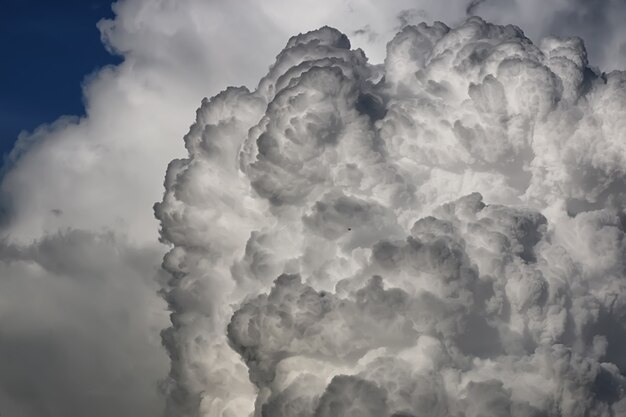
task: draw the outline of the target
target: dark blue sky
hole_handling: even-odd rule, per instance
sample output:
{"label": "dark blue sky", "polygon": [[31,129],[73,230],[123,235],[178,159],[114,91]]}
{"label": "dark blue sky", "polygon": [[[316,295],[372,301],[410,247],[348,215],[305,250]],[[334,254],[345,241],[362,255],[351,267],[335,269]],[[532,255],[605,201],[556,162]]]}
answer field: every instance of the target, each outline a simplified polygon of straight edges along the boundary
{"label": "dark blue sky", "polygon": [[51,122],[61,115],[68,114],[83,115],[81,84],[84,77],[103,65],[120,62],[120,58],[110,55],[102,45],[96,23],[104,17],[112,17],[111,1],[87,0],[1,0],[0,5],[0,45],[2,57],[0,68],[0,153],[8,153],[21,130],[30,130],[45,122]]}

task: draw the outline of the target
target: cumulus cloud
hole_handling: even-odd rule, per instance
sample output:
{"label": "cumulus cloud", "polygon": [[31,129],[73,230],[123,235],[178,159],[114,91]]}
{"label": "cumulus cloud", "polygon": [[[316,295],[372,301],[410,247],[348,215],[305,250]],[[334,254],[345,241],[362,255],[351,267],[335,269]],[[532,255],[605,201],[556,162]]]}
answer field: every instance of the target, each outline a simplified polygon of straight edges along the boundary
{"label": "cumulus cloud", "polygon": [[623,2],[610,0],[595,0],[591,1],[577,0],[563,2],[559,1],[548,1],[490,0],[478,1],[474,0],[468,3],[467,15],[479,15],[491,20],[516,24],[521,26],[537,40],[548,35],[565,36],[576,36],[585,39],[593,65],[599,65],[604,69],[609,70],[625,68],[626,60],[624,48],[624,28],[620,23],[626,15],[626,6]]}
{"label": "cumulus cloud", "polygon": [[[621,415],[624,360],[623,244],[624,75],[596,70],[623,67],[623,6],[618,2],[399,1],[377,5],[365,1],[235,2],[120,0],[113,6],[116,17],[98,24],[107,49],[124,57],[120,65],[101,69],[84,82],[85,118],[64,117],[21,137],[3,169],[0,187],[0,412],[12,416],[151,416],[159,413],[165,391],[168,415],[332,415],[337,412],[382,415],[539,415],[574,409],[573,402],[585,398],[580,410]],[[163,242],[173,245],[165,257],[151,208],[162,197],[163,171],[170,160],[184,156],[180,141],[202,96],[214,95],[227,85],[240,85],[203,102],[185,141],[188,156],[171,161],[165,181],[166,194],[156,208]],[[476,19],[462,23],[468,13],[525,28],[493,26]],[[589,57],[580,39],[541,38],[550,35],[585,35]]]}
{"label": "cumulus cloud", "polygon": [[189,156],[169,164],[163,200],[154,207],[163,240],[173,245],[163,262],[172,277],[165,290],[173,324],[163,339],[172,359],[167,412],[171,416],[493,416],[624,415],[624,292],[624,178],[624,72],[600,73],[590,67],[583,42],[577,38],[546,38],[535,44],[516,26],[498,26],[473,16],[453,29],[442,23],[407,25],[389,42],[383,65],[375,65],[339,31],[326,26],[291,38],[255,91],[230,88],[204,102],[185,140]]}

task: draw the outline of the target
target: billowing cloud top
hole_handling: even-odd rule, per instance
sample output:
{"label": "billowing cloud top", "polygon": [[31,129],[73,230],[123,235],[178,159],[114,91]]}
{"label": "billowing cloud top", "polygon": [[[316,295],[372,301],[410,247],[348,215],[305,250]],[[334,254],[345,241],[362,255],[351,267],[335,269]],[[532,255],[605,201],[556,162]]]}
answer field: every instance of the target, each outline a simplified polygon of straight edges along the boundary
{"label": "billowing cloud top", "polygon": [[452,30],[443,23],[406,25],[388,45],[383,65],[371,65],[361,49],[352,49],[347,36],[329,26],[291,38],[255,91],[232,87],[203,103],[185,140],[189,157],[172,161],[167,171],[164,200],[154,206],[163,241],[173,244],[162,265],[172,276],[163,293],[172,311],[172,326],[162,334],[173,364],[167,383],[167,415],[224,417],[437,416],[626,416],[626,354],[625,185],[626,177],[626,72],[600,73],[590,68],[582,40],[547,38],[534,45],[516,26],[497,26],[472,17]]}

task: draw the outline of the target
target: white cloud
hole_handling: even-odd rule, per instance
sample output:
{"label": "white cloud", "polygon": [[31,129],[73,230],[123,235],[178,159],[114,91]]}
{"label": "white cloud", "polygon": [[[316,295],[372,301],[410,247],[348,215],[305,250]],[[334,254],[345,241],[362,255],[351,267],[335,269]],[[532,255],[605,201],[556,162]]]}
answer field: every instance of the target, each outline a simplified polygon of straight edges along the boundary
{"label": "white cloud", "polygon": [[[194,160],[173,163],[160,219],[172,216],[162,235],[178,247],[165,260],[166,270],[192,272],[190,287],[166,296],[178,313],[175,332],[165,334],[168,343],[185,343],[188,362],[174,361],[174,373],[193,390],[171,391],[175,403],[192,413],[199,406],[207,416],[249,409],[254,392],[245,369],[220,332],[220,345],[206,339],[230,320],[230,310],[205,301],[227,299],[234,288],[252,294],[266,290],[281,272],[301,272],[302,261],[317,276],[316,289],[335,290],[336,276],[349,277],[366,262],[378,236],[404,240],[418,214],[479,189],[489,202],[532,204],[557,219],[562,200],[571,213],[610,206],[621,188],[623,147],[616,132],[624,132],[620,74],[609,75],[607,86],[584,84],[579,43],[548,42],[539,46],[551,59],[523,66],[527,82],[513,92],[512,83],[520,79],[504,66],[491,78],[460,72],[476,82],[467,99],[467,79],[458,76],[438,77],[435,62],[422,75],[440,84],[426,84],[407,79],[424,64],[408,59],[401,47],[390,49],[385,69],[392,90],[380,92],[373,85],[384,68],[366,65],[360,53],[321,47],[303,60],[298,49],[261,84],[260,97],[235,89],[202,106],[186,142]],[[155,384],[166,376],[168,364],[160,346],[159,331],[168,325],[164,303],[156,291],[165,279],[158,268],[165,249],[159,242],[151,205],[162,198],[163,171],[170,160],[183,156],[182,140],[202,96],[215,94],[227,85],[247,85],[252,91],[290,36],[326,25],[337,27],[376,64],[385,61],[385,45],[404,24],[440,19],[452,25],[464,19],[467,2],[398,1],[387,4],[356,1],[253,2],[124,0],[115,4],[116,19],[99,24],[106,45],[124,57],[123,64],[103,69],[84,83],[85,119],[65,118],[21,138],[2,178],[3,240],[0,249],[0,385],[0,412],[16,416],[118,415],[131,416],[153,415],[162,405]],[[549,33],[582,30],[592,44],[592,63],[614,69],[625,63],[620,51],[622,5],[610,1],[581,8],[578,2],[519,3],[512,14],[508,4],[485,1],[475,9],[497,22],[521,24],[534,41]],[[583,266],[575,272],[586,279],[600,277],[593,296],[600,299],[607,285],[618,295],[620,219],[611,213],[578,216],[553,235]],[[253,184],[237,173],[237,146],[227,140],[246,141],[247,129],[261,121],[250,137],[265,132],[261,159],[256,162],[257,144],[248,139],[243,167]],[[318,59],[317,65],[329,66],[329,53],[342,61],[343,75],[323,70],[298,80],[308,63],[281,79],[277,78],[296,62]],[[535,127],[536,158],[528,165],[525,117],[500,117],[517,112],[543,114],[549,119]],[[509,291],[522,311],[533,300],[522,279],[497,291]],[[559,331],[559,310],[547,312],[549,330],[535,318],[533,331],[545,338]],[[332,387],[347,386],[356,396],[370,389],[367,383],[337,380]],[[591,318],[623,338],[618,322],[601,315]],[[380,140],[388,141],[395,166],[380,160]],[[337,287],[337,297],[350,297],[358,284],[345,281]],[[607,358],[624,367],[614,342],[607,341]],[[481,236],[498,253],[499,238],[489,227]],[[454,125],[446,134],[428,123],[434,117]],[[316,144],[292,142],[294,133],[318,137]],[[575,12],[590,28],[561,23]],[[296,84],[275,100],[269,86],[286,86]],[[194,389],[215,390],[198,406]],[[416,150],[404,136],[419,135],[425,140]],[[593,244],[573,244],[571,233],[590,238]],[[462,97],[469,100],[464,106],[445,106],[445,101]],[[285,203],[279,207],[257,197],[256,191]],[[439,233],[452,226],[435,222],[426,226]],[[467,389],[467,398],[480,398],[481,386]],[[296,120],[271,116],[281,107]],[[388,116],[374,129],[372,120],[380,118],[385,107]],[[573,268],[564,257],[554,270]],[[414,100],[415,94],[429,94],[429,101]],[[507,402],[507,388],[494,389]],[[363,219],[345,214],[356,207]],[[304,154],[319,165],[300,163]],[[337,184],[345,192],[327,194]],[[204,127],[223,119],[218,129]],[[594,346],[601,351],[604,342],[598,338]],[[298,96],[301,108],[292,114]],[[208,325],[202,316],[214,314]],[[589,168],[581,176],[580,163]],[[531,92],[540,80],[543,88]],[[413,123],[403,124],[405,113]],[[311,93],[312,86],[326,93]],[[503,48],[503,56],[516,52]],[[290,122],[292,131],[280,129]]]}
{"label": "white cloud", "polygon": [[[598,74],[588,68],[584,46],[576,39],[547,38],[535,46],[517,27],[492,25],[473,17],[454,29],[441,24],[406,27],[389,43],[384,67],[370,65],[339,31],[326,27],[292,38],[256,91],[231,89],[204,103],[186,140],[189,157],[170,164],[164,200],[155,207],[164,239],[175,245],[164,261],[173,278],[165,296],[174,312],[165,343],[173,358],[167,415],[380,415],[607,415],[619,413],[624,401],[622,308],[624,234],[622,148],[617,142],[624,132],[620,115],[624,114],[622,73]],[[441,383],[433,387],[420,381],[441,374]],[[522,369],[528,378],[514,378]]]}

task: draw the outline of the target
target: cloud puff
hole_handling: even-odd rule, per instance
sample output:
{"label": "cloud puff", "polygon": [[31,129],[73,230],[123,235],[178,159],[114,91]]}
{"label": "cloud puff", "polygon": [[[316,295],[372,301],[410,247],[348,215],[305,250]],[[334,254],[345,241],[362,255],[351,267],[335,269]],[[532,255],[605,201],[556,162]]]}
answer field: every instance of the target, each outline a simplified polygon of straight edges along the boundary
{"label": "cloud puff", "polygon": [[204,103],[186,139],[189,157],[169,164],[163,201],[154,206],[164,240],[174,244],[163,263],[172,276],[165,292],[174,323],[163,338],[172,359],[168,407],[170,415],[328,416],[333,415],[420,416],[493,416],[620,415],[624,410],[623,306],[624,251],[622,138],[625,108],[622,72],[600,73],[590,68],[582,41],[549,37],[535,45],[516,26],[497,26],[474,16],[454,29],[440,23],[404,27],[388,45],[384,66],[375,66],[337,30],[326,27],[291,38],[256,90],[228,89]]}

